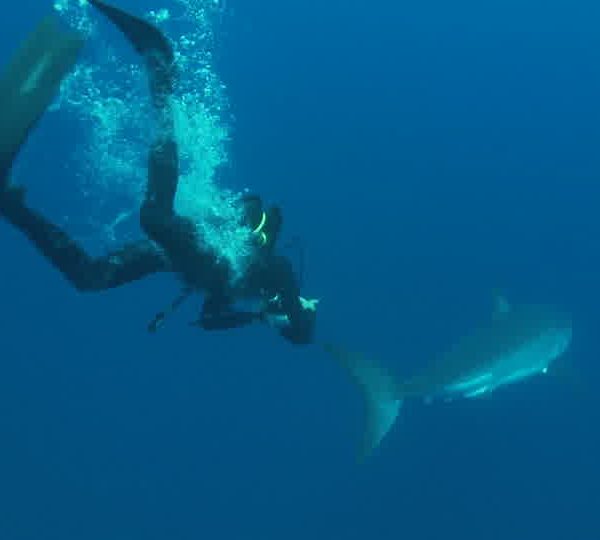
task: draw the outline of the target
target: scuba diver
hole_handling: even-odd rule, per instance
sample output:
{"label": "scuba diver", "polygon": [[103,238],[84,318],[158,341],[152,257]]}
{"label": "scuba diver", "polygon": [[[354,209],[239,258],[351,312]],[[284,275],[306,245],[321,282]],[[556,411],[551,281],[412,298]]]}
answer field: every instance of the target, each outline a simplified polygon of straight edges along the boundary
{"label": "scuba diver", "polygon": [[[79,291],[101,291],[120,286],[159,272],[174,272],[183,283],[183,293],[163,312],[159,313],[149,326],[149,331],[155,331],[169,314],[194,292],[204,292],[204,301],[197,325],[206,330],[229,329],[263,321],[274,326],[286,340],[294,344],[310,344],[313,340],[317,301],[302,298],[291,262],[275,250],[282,223],[281,210],[276,207],[265,209],[259,196],[244,196],[241,201],[246,225],[253,231],[256,245],[252,259],[242,278],[232,284],[231,268],[210,249],[190,219],[175,212],[174,201],[179,179],[177,143],[175,139],[173,113],[169,104],[176,82],[177,68],[172,48],[166,37],[151,24],[98,0],[87,0],[119,29],[145,62],[152,104],[159,122],[158,136],[149,149],[147,187],[140,213],[140,225],[147,238],[127,245],[102,257],[93,258],[65,232],[25,204],[25,188],[11,183],[9,178],[13,163],[28,135],[52,101],[61,83],[76,63],[83,41],[77,33],[61,29],[52,17],[44,19],[21,47],[0,79],[0,216],[23,233],[46,259]],[[234,308],[236,302],[245,299],[259,300],[261,307],[256,310],[243,311]]]}

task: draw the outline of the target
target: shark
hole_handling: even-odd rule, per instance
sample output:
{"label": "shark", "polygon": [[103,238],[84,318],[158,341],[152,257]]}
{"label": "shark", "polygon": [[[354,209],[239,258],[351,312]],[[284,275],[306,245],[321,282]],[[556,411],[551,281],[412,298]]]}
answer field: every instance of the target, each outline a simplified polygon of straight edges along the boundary
{"label": "shark", "polygon": [[497,297],[494,313],[489,320],[458,340],[443,354],[414,375],[400,380],[383,366],[359,353],[352,352],[332,344],[326,344],[323,348],[335,358],[362,390],[366,412],[366,427],[360,451],[360,458],[366,458],[376,449],[395,424],[404,401],[408,399],[422,399],[428,402],[478,398],[491,394],[501,387],[517,383],[538,375],[548,373],[553,363],[567,351],[572,341],[572,321],[570,316],[555,308],[539,305],[524,305],[513,307],[503,297]]}

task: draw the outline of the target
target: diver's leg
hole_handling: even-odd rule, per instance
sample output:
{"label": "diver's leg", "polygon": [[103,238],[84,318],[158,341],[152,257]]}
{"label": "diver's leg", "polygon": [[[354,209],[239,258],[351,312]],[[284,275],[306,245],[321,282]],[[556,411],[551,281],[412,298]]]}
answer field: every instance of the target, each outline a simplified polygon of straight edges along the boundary
{"label": "diver's leg", "polygon": [[104,14],[124,35],[134,48],[145,60],[152,102],[158,117],[158,138],[150,147],[148,164],[148,184],[140,215],[141,225],[146,234],[170,252],[177,251],[176,245],[184,241],[183,236],[187,236],[193,232],[193,225],[187,220],[174,214],[174,203],[179,174],[177,145],[175,140],[173,119],[169,99],[174,90],[176,71],[173,50],[167,38],[155,27],[142,19],[138,18],[98,0],[90,0],[91,4]]}
{"label": "diver's leg", "polygon": [[8,174],[19,150],[30,132],[53,99],[61,82],[73,67],[84,42],[76,32],[60,30],[57,21],[52,17],[47,17],[40,23],[21,46],[0,78],[0,191],[8,186]]}
{"label": "diver's leg", "polygon": [[140,214],[141,227],[148,236],[163,248],[173,266],[187,283],[199,284],[200,269],[206,269],[203,276],[203,286],[215,289],[225,283],[226,267],[215,262],[211,253],[198,248],[196,227],[190,219],[177,215],[173,208],[179,176],[178,150],[176,141],[171,100],[175,87],[176,73],[175,57],[170,43],[160,30],[145,21],[97,0],[88,0],[99,10],[122,32],[137,52],[144,57],[153,107],[157,113],[158,127],[156,139],[150,148],[148,164],[148,183]]}
{"label": "diver's leg", "polygon": [[24,204],[22,191],[11,189],[4,197],[0,198],[0,215],[24,234],[45,258],[51,262],[75,288],[81,291],[97,291],[116,287],[142,278],[153,273],[170,270],[165,256],[154,244],[146,240],[124,246],[119,250],[102,257],[95,258],[91,257],[61,229]]}
{"label": "diver's leg", "polygon": [[83,43],[81,37],[74,33],[61,31],[52,17],[43,20],[30,35],[15,55],[0,79],[0,215],[26,235],[37,248],[79,290],[98,290],[110,288],[138,279],[152,273],[169,269],[164,254],[150,242],[145,241],[132,244],[104,257],[92,258],[62,230],[24,204],[24,189],[9,184],[9,173],[18,152],[30,132],[51,102],[61,82],[74,65]]}

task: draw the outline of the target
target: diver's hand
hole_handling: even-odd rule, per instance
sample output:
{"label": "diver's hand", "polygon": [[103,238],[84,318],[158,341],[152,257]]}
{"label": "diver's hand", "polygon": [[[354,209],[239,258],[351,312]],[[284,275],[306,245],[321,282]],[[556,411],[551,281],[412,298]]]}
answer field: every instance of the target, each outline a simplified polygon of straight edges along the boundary
{"label": "diver's hand", "polygon": [[299,298],[300,304],[303,310],[312,312],[316,312],[320,299],[307,299],[301,296]]}
{"label": "diver's hand", "polygon": [[288,315],[283,311],[281,298],[278,294],[270,298],[262,298],[262,304],[259,311],[259,320],[275,328],[283,328],[289,325],[290,321]]}
{"label": "diver's hand", "polygon": [[289,326],[290,322],[288,315],[281,313],[273,313],[263,312],[262,320],[270,326],[276,328],[280,329]]}

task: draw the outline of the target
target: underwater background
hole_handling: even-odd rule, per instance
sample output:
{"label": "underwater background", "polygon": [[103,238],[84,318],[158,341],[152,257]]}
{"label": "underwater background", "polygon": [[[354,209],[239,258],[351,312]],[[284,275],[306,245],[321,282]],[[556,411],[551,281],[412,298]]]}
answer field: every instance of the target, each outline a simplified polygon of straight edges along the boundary
{"label": "underwater background", "polygon": [[[101,294],[78,294],[17,232],[0,222],[0,540],[250,539],[561,539],[600,539],[600,407],[596,393],[600,367],[600,240],[600,7],[592,2],[518,1],[400,2],[229,0],[209,6],[199,32],[212,34],[210,59],[202,58],[198,86],[214,85],[208,116],[222,123],[207,135],[220,172],[212,181],[234,191],[249,188],[284,208],[284,241],[297,238],[305,250],[305,294],[320,297],[318,339],[335,341],[374,356],[401,375],[420,368],[491,313],[494,293],[500,291],[511,301],[555,304],[574,315],[574,338],[563,377],[541,377],[501,390],[489,398],[444,404],[407,403],[397,425],[368,463],[357,464],[356,451],[362,428],[361,396],[339,367],[317,347],[293,348],[264,327],[209,334],[190,327],[200,302],[189,302],[154,336],[146,332],[147,322],[179,292],[174,277],[162,275]],[[99,63],[99,75],[66,91],[63,104],[47,115],[20,156],[14,176],[29,187],[29,202],[99,251],[114,239],[91,234],[85,224],[94,204],[108,216],[106,183],[83,185],[81,179],[103,159],[82,114],[100,90],[128,91],[132,82],[112,71],[109,56],[93,43],[109,42],[124,65],[138,62],[123,38],[92,12],[96,25],[81,63]],[[3,66],[36,22],[53,9],[51,2],[24,0],[3,6],[0,58]],[[117,5],[139,15],[165,8],[175,14],[204,12],[203,1],[121,0]],[[168,35],[198,30],[199,19],[180,17],[169,20]],[[140,189],[118,194],[130,208]],[[136,235],[134,214],[128,234]],[[71,0],[69,14],[81,9]]]}

